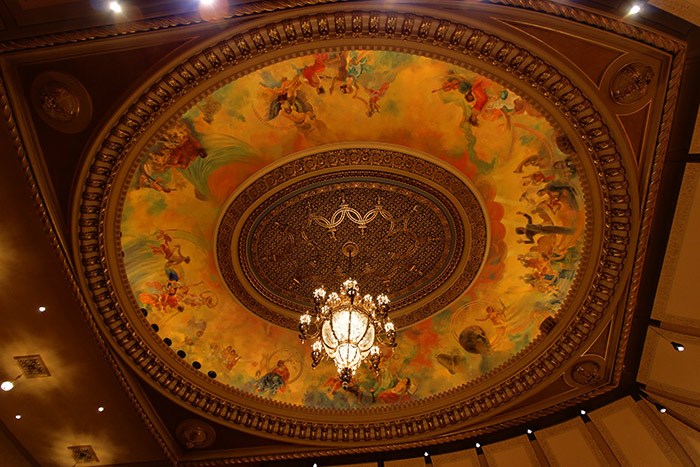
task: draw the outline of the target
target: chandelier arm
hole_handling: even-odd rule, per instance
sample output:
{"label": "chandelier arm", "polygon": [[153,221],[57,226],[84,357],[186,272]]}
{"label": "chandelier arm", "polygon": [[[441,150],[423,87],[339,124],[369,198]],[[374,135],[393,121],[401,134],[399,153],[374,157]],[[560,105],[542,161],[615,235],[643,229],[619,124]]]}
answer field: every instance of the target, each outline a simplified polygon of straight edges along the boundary
{"label": "chandelier arm", "polygon": [[396,344],[397,345],[395,341],[391,342],[392,341],[385,340],[385,334],[386,333],[377,331],[375,335],[378,342],[383,345],[387,347],[396,347]]}

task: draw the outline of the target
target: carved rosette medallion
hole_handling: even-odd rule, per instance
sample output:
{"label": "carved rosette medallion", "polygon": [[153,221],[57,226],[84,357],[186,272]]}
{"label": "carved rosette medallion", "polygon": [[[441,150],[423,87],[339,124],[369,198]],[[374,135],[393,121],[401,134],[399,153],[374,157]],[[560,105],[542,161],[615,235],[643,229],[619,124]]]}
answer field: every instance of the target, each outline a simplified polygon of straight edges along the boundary
{"label": "carved rosette medallion", "polygon": [[333,288],[348,277],[348,263],[340,249],[350,240],[360,247],[352,275],[362,283],[364,294],[390,293],[393,307],[392,316],[397,325],[404,326],[427,317],[442,309],[465,291],[478,274],[488,250],[487,221],[480,201],[468,182],[453,171],[421,157],[392,150],[359,148],[331,150],[297,158],[256,177],[255,181],[233,196],[218,228],[217,256],[221,273],[232,292],[247,308],[271,322],[296,330],[299,314],[313,306],[310,298],[313,289],[323,284]]}
{"label": "carved rosette medallion", "polygon": [[178,426],[176,431],[176,435],[178,439],[185,448],[189,450],[196,449],[202,449],[211,446],[214,442],[216,438],[216,433],[212,426],[202,420],[194,419],[188,419],[181,422]]}
{"label": "carved rosette medallion", "polygon": [[56,130],[65,133],[78,133],[86,127],[92,116],[92,103],[88,92],[78,80],[68,74],[57,72],[46,72],[39,75],[32,84],[31,94],[33,106],[43,121]]}
{"label": "carved rosette medallion", "polygon": [[605,359],[596,355],[588,355],[579,359],[574,366],[571,367],[565,377],[566,381],[573,386],[594,386],[604,380],[606,376],[605,371]]}
{"label": "carved rosette medallion", "polygon": [[645,97],[648,93],[650,85],[654,77],[654,70],[649,66],[640,62],[632,62],[621,68],[614,76],[610,84],[610,92],[613,100],[619,104],[632,104],[639,101]]}

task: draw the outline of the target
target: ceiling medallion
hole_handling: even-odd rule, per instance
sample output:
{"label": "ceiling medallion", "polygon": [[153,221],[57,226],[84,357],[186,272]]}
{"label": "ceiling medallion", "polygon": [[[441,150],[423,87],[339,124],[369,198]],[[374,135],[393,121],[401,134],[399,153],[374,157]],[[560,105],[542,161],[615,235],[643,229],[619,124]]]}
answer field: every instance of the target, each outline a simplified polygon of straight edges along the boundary
{"label": "ceiling medallion", "polygon": [[[339,378],[343,388],[348,388],[350,383],[362,362],[366,361],[378,376],[381,357],[381,350],[377,343],[390,348],[396,347],[396,333],[394,325],[389,316],[389,298],[381,293],[376,299],[368,294],[360,298],[360,289],[356,280],[349,278],[340,286],[340,293],[333,292],[326,298],[326,291],[322,287],[314,290],[314,308],[312,313],[307,312],[300,317],[299,328],[302,344],[306,339],[317,338],[311,347],[312,367],[315,368],[325,356],[334,361],[338,370]],[[342,246],[342,251],[348,258],[348,274],[352,274],[352,257],[360,250],[354,242],[348,242]],[[343,222],[341,217],[336,222]]]}
{"label": "ceiling medallion", "polygon": [[357,268],[356,279],[363,283],[363,290],[374,293],[391,290],[393,317],[398,328],[421,320],[443,309],[467,290],[480,271],[488,249],[488,228],[483,206],[471,184],[453,170],[397,147],[387,148],[336,148],[297,157],[252,178],[252,182],[233,196],[218,228],[217,255],[219,269],[234,296],[250,310],[270,322],[296,330],[300,315],[313,306],[312,292],[320,283],[335,288],[349,278],[339,265],[345,261],[341,248],[347,242],[364,245],[353,259]]}
{"label": "ceiling medallion", "polygon": [[31,89],[31,98],[35,109],[44,122],[54,129],[61,132],[71,134],[77,133],[85,129],[92,117],[92,101],[84,86],[74,77],[65,73],[52,71],[42,73],[33,81]]}
{"label": "ceiling medallion", "polygon": [[182,443],[187,450],[202,449],[211,446],[214,442],[216,438],[216,433],[212,426],[204,421],[197,419],[188,419],[179,423],[176,430],[177,439]]}
{"label": "ceiling medallion", "polygon": [[616,72],[610,84],[610,92],[613,100],[619,104],[632,104],[644,98],[648,93],[651,83],[654,78],[654,71],[649,65],[639,62],[633,62],[626,65]]}

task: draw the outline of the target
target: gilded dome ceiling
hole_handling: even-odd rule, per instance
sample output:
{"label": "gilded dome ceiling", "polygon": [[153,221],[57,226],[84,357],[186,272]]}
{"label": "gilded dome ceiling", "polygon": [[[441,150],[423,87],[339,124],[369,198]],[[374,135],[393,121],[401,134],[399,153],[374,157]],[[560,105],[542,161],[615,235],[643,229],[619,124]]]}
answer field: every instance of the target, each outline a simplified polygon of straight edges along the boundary
{"label": "gilded dome ceiling", "polygon": [[[286,435],[299,441],[362,442],[389,437],[412,437],[465,424],[494,408],[514,403],[571,358],[619,293],[618,282],[628,274],[627,249],[636,237],[634,179],[599,110],[575,81],[531,52],[499,36],[450,21],[385,12],[351,12],[298,17],[227,34],[208,47],[181,58],[179,65],[159,76],[119,118],[86,167],[78,236],[86,282],[99,313],[130,362],[160,391],[213,419],[268,436]],[[296,326],[300,314],[313,306],[311,292],[320,285],[334,290],[351,274],[342,249],[349,241],[358,246],[352,273],[365,294],[387,293],[393,302],[392,316],[398,328],[397,348],[383,348],[381,373],[360,369],[349,388],[340,387],[334,365],[325,362],[312,371],[308,346],[300,344]]]}

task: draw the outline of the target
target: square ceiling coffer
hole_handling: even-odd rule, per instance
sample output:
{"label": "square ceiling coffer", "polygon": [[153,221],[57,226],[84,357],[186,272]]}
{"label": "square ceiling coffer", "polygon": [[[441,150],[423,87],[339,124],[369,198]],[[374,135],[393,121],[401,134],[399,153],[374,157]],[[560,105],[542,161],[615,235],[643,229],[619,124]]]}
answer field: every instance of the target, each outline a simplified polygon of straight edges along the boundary
{"label": "square ceiling coffer", "polygon": [[51,375],[42,358],[38,355],[16,356],[14,357],[23,372],[23,376],[27,378],[46,377],[51,376]]}
{"label": "square ceiling coffer", "polygon": [[73,459],[76,464],[94,462],[99,462],[99,460],[96,455],[96,454],[91,445],[81,445],[77,446],[69,446],[68,449],[72,450]]}

